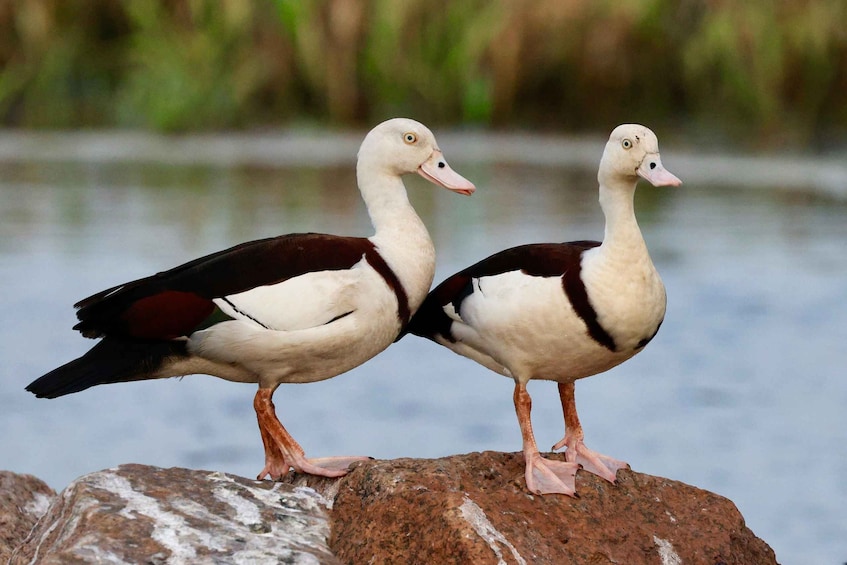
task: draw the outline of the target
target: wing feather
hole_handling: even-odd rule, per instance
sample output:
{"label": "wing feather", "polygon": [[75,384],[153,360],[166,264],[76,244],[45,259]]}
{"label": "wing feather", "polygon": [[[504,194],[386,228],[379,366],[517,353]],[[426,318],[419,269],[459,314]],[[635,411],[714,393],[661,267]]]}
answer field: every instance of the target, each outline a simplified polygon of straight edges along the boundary
{"label": "wing feather", "polygon": [[438,336],[455,343],[451,330],[455,316],[461,317],[461,303],[474,292],[473,280],[515,271],[520,271],[530,276],[562,276],[576,265],[577,271],[582,253],[586,250],[601,245],[595,241],[576,241],[565,243],[528,244],[507,249],[494,254],[449,277],[431,291],[407,327],[406,332],[432,339]]}
{"label": "wing feather", "polygon": [[75,305],[79,322],[74,328],[87,337],[118,335],[146,339],[168,339],[189,334],[216,310],[213,299],[244,292],[262,286],[272,285],[310,272],[349,269],[366,255],[373,255],[373,244],[365,238],[343,237],[323,234],[305,233],[286,235],[248,242],[200,258],[160,273],[110,288],[82,300]]}

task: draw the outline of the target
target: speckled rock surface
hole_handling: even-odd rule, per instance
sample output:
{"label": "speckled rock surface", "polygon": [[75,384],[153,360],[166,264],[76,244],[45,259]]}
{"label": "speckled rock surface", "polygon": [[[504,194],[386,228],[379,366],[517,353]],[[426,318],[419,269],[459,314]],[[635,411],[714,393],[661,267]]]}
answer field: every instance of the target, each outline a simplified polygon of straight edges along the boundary
{"label": "speckled rock surface", "polygon": [[40,564],[89,563],[310,563],[339,563],[327,547],[327,539],[330,532],[325,499],[311,489],[276,483],[254,481],[225,474],[176,468],[166,469],[136,465],[124,465],[117,468],[93,473],[77,479],[56,497],[46,514],[24,544],[15,550],[10,561],[14,564],[36,562]]}
{"label": "speckled rock surface", "polygon": [[30,475],[18,474],[7,471],[0,471],[0,563],[6,563],[15,547],[23,541],[41,516],[47,511],[55,493],[46,483]]}
{"label": "speckled rock surface", "polygon": [[723,497],[676,481],[622,470],[615,486],[583,471],[577,474],[578,499],[558,495],[534,496],[525,491],[521,455],[486,452],[430,460],[404,459],[361,463],[343,479],[333,480],[299,476],[289,478],[295,484],[311,486],[333,501],[331,549],[345,563],[603,564],[610,563],[671,565],[776,564],[774,552],[748,528],[734,504]]}

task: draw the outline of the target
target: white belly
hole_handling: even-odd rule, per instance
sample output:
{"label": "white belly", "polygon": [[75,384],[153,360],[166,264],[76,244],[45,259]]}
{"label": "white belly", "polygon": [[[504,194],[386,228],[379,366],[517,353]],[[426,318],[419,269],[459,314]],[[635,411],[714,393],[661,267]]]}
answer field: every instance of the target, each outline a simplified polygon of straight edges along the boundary
{"label": "white belly", "polygon": [[[192,335],[189,342],[189,350],[195,357],[220,367],[201,371],[231,380],[258,382],[267,385],[285,382],[312,382],[327,379],[356,367],[380,352],[393,342],[400,329],[395,295],[379,274],[369,268],[358,269],[358,291],[350,294],[353,298],[339,310],[348,314],[334,320],[329,309],[320,310],[301,308],[300,312],[318,312],[321,323],[310,327],[290,329],[277,329],[265,327],[248,318],[243,318],[221,323]],[[238,367],[236,379],[230,376],[231,371],[225,367]],[[267,310],[281,316],[284,310],[278,307]],[[305,317],[301,316],[296,326],[302,326]],[[280,320],[271,315],[264,320]],[[287,305],[296,302],[288,299]]]}
{"label": "white belly", "polygon": [[[651,338],[664,314],[664,290],[657,277],[659,292],[650,285],[651,291],[640,300],[633,300],[626,289],[600,288],[597,292],[589,294],[589,299],[597,312],[597,319],[615,341],[615,352],[591,338],[585,323],[570,304],[559,277],[531,277],[517,271],[475,280],[475,291],[461,304],[461,316],[468,326],[458,322],[453,327],[454,335],[471,347],[485,353],[504,366],[518,380],[540,379],[567,382],[602,372],[628,359],[640,350],[639,342]],[[644,295],[644,289],[633,288],[634,292]]]}

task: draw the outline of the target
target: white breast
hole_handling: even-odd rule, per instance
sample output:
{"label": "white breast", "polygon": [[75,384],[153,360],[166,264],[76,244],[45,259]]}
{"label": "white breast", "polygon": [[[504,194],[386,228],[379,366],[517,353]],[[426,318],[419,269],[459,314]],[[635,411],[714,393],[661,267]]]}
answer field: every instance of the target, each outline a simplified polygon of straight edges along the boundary
{"label": "white breast", "polygon": [[642,253],[606,253],[603,247],[590,250],[583,255],[581,277],[589,294],[589,298],[597,313],[599,323],[613,338],[620,353],[632,351],[646,339],[650,339],[664,317],[666,306],[666,292],[660,277],[644,247]]}

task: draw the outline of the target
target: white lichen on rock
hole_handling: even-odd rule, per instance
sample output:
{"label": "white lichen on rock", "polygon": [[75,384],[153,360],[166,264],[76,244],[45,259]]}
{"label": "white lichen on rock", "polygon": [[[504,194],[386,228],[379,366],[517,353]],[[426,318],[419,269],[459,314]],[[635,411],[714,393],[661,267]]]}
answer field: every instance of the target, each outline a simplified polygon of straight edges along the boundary
{"label": "white lichen on rock", "polygon": [[654,535],[653,540],[657,546],[662,565],[682,565],[682,561],[674,549],[672,544],[668,541],[660,538]]}
{"label": "white lichen on rock", "polygon": [[460,507],[460,511],[463,517],[471,526],[476,532],[489,546],[498,558],[498,564],[506,565],[500,545],[505,546],[511,551],[512,555],[519,565],[526,565],[526,562],[513,545],[507,540],[505,536],[494,527],[488,519],[483,510],[474,502],[469,497],[465,496]]}
{"label": "white lichen on rock", "polygon": [[[48,525],[34,534],[31,544],[33,551],[27,561],[36,562],[42,560],[111,563],[130,563],[142,561],[179,564],[186,563],[254,564],[282,562],[300,564],[339,563],[327,546],[330,530],[325,499],[311,488],[258,482],[217,473],[127,465],[90,474],[78,479],[68,486],[47,511],[51,518]],[[42,510],[45,501],[37,501],[37,510]]]}

